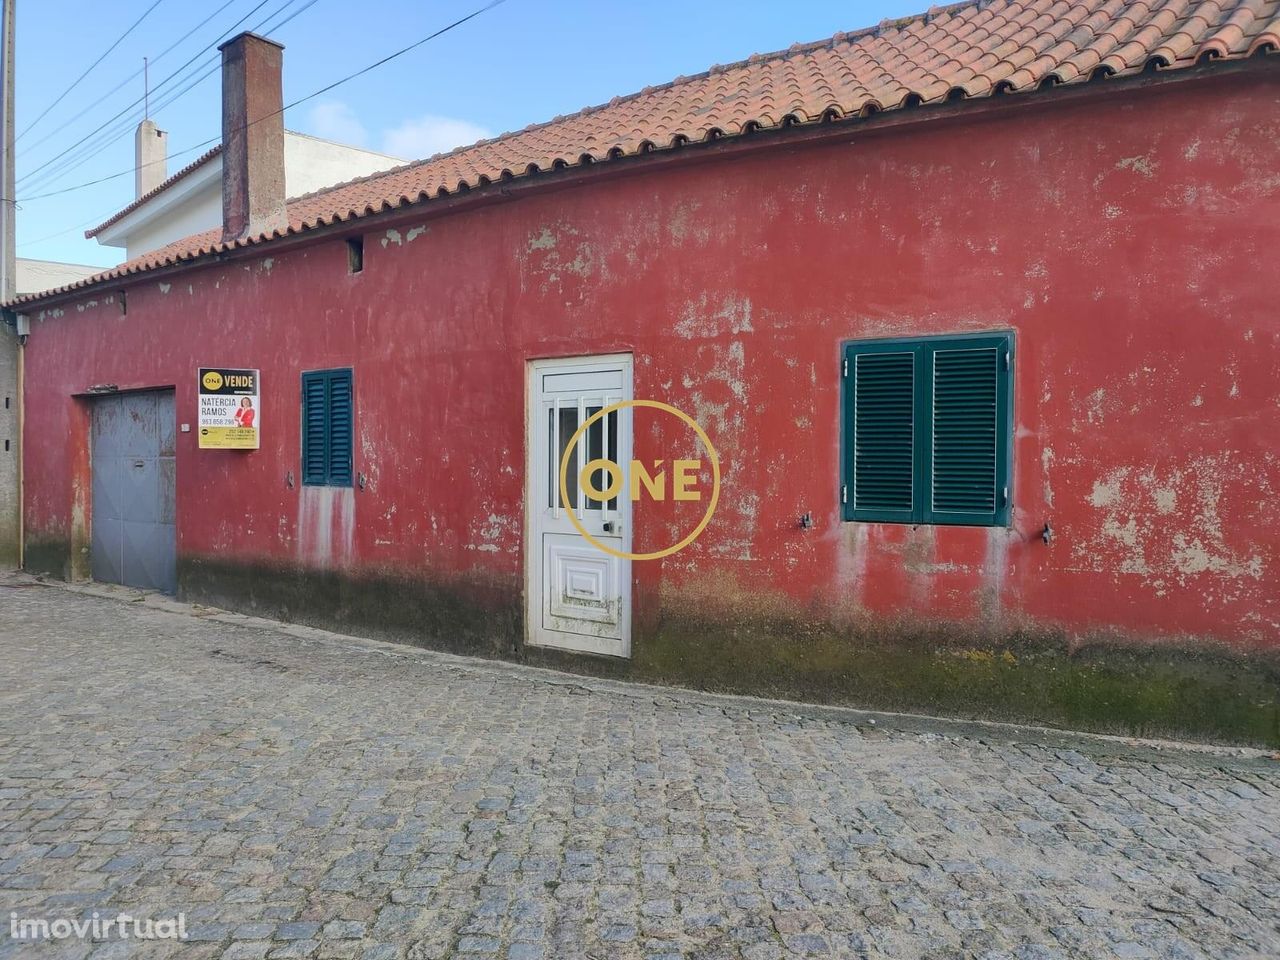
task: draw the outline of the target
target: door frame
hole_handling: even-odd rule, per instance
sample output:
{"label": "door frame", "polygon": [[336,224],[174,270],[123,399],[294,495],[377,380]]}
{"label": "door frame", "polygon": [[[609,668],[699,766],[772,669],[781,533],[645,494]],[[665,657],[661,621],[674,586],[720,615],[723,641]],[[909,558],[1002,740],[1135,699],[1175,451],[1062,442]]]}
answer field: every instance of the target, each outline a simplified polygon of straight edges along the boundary
{"label": "door frame", "polygon": [[[627,399],[634,399],[634,354],[625,352],[528,359],[525,364],[525,390],[524,429],[525,451],[523,584],[524,646],[545,650],[558,650],[572,654],[604,656],[614,659],[630,659],[634,580],[631,561],[626,561],[625,576],[619,576],[622,598],[620,622],[621,652],[589,649],[591,637],[583,635],[580,646],[573,646],[533,642],[535,623],[541,624],[542,582],[544,574],[540,560],[542,547],[538,533],[537,513],[539,472],[538,467],[537,421],[533,415],[538,403],[540,374],[547,369],[565,369],[619,365],[623,371],[623,393]],[[632,504],[624,494],[619,496],[619,510],[625,534],[624,549],[629,549],[634,523]],[[626,451],[619,445],[618,458],[629,457],[634,434],[629,437]]]}

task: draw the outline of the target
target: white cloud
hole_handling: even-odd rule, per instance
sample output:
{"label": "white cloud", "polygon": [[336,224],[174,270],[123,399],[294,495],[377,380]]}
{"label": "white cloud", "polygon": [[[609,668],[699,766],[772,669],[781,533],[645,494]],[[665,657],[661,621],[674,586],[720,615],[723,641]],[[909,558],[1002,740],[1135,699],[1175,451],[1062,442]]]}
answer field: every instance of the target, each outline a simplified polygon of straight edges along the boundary
{"label": "white cloud", "polygon": [[309,111],[304,131],[318,137],[353,146],[368,148],[377,140],[381,141],[379,148],[381,152],[407,160],[421,159],[494,136],[490,130],[468,121],[434,114],[428,114],[406,120],[382,132],[380,136],[373,136],[350,105],[340,100],[325,100],[314,105]]}
{"label": "white cloud", "polygon": [[414,119],[407,120],[384,132],[382,140],[382,152],[408,160],[421,159],[494,136],[491,131],[469,121],[431,114],[427,114]]}
{"label": "white cloud", "polygon": [[368,131],[358,118],[352,108],[345,102],[335,100],[320,102],[313,106],[308,115],[308,132],[318,137],[349,145],[364,147],[369,143]]}

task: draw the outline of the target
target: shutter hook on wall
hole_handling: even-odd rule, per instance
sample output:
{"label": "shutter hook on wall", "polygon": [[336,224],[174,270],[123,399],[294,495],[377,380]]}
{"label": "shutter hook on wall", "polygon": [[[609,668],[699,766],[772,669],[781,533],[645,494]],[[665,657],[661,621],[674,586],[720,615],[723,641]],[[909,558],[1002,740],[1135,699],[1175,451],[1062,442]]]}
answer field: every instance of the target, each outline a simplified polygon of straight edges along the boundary
{"label": "shutter hook on wall", "polygon": [[289,471],[286,476],[286,484],[289,489],[293,489],[295,484],[293,472]]}
{"label": "shutter hook on wall", "polygon": [[1050,545],[1054,534],[1054,532],[1049,522],[1046,522],[1041,533],[1041,538],[1046,546]]}

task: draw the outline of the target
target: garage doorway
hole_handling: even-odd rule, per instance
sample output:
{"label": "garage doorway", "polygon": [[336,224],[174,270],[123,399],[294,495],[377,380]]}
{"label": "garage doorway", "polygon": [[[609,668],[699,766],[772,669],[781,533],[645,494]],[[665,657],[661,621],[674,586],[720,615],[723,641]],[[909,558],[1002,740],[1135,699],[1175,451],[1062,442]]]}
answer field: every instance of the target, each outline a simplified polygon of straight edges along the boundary
{"label": "garage doorway", "polygon": [[95,580],[173,594],[176,589],[175,462],[175,407],[172,389],[126,393],[92,399],[91,440],[92,504],[91,574]]}

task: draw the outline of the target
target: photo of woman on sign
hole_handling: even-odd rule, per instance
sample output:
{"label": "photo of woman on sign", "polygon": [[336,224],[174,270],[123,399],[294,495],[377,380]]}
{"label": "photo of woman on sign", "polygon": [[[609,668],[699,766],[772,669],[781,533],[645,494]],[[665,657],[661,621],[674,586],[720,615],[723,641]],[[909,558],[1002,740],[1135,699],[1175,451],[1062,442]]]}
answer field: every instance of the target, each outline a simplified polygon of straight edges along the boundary
{"label": "photo of woman on sign", "polygon": [[234,419],[237,426],[244,428],[252,428],[254,424],[255,413],[252,400],[248,395],[241,398],[239,408],[235,411]]}

